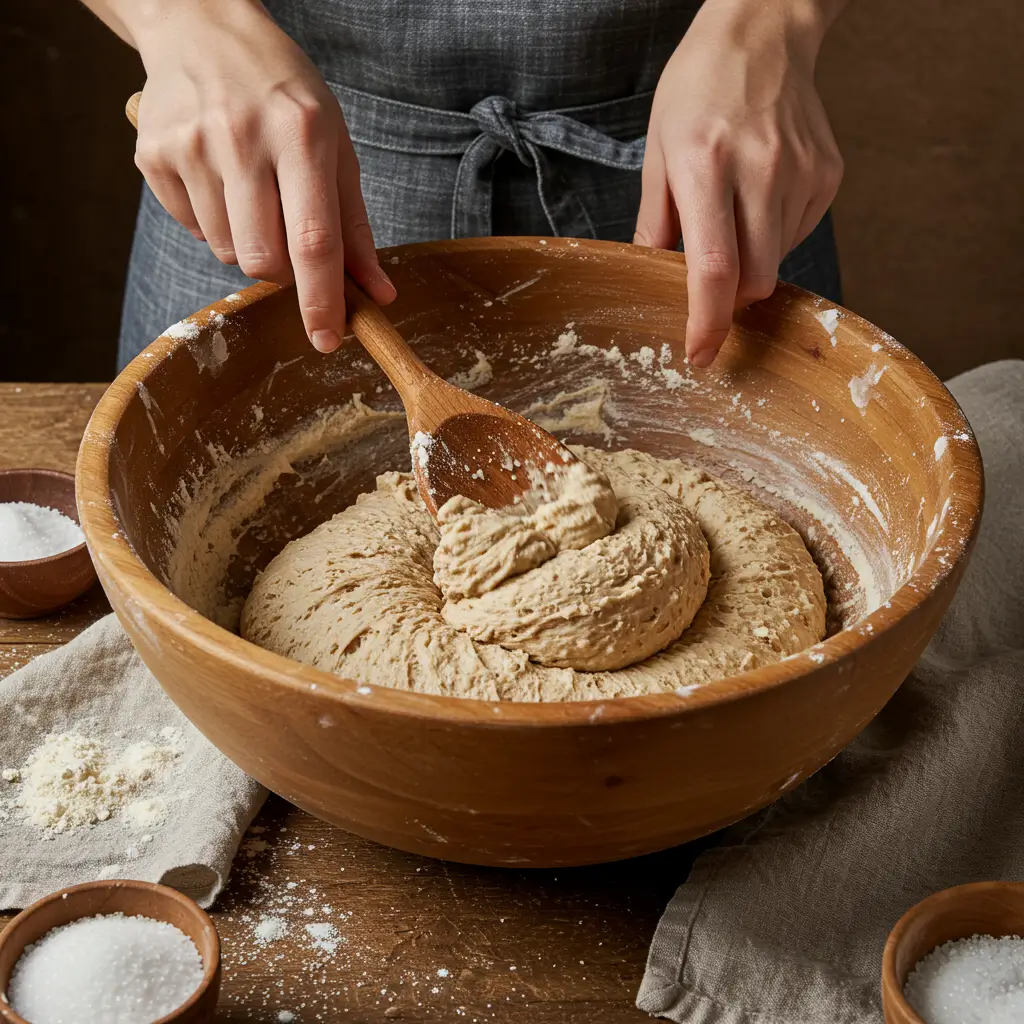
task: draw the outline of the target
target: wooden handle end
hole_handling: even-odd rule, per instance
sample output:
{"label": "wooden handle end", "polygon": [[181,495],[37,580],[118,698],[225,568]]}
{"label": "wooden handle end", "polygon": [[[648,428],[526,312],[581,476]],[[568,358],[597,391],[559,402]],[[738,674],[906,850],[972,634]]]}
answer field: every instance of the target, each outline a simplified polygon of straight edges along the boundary
{"label": "wooden handle end", "polygon": [[128,119],[135,129],[138,130],[138,118],[139,106],[142,94],[141,92],[137,92],[130,97],[126,104],[125,113]]}

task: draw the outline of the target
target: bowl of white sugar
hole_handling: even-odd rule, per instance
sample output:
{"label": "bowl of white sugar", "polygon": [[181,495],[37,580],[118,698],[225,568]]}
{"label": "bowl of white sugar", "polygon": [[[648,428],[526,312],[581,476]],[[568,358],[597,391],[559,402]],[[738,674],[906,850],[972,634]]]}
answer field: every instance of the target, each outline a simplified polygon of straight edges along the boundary
{"label": "bowl of white sugar", "polygon": [[70,474],[48,469],[13,469],[0,471],[0,618],[30,618],[48,614],[76,599],[94,584],[96,576],[79,522],[75,493],[75,479]]}
{"label": "bowl of white sugar", "polygon": [[974,883],[940,891],[913,907],[901,918],[890,935],[883,954],[882,997],[886,1024],[1020,1024],[1024,1019],[1024,883],[998,882]]}
{"label": "bowl of white sugar", "polygon": [[197,1024],[214,1019],[220,984],[219,939],[210,917],[189,898],[163,885],[129,880],[106,880],[69,887],[42,899],[14,918],[0,935],[0,1020],[7,1024],[131,1024]]}

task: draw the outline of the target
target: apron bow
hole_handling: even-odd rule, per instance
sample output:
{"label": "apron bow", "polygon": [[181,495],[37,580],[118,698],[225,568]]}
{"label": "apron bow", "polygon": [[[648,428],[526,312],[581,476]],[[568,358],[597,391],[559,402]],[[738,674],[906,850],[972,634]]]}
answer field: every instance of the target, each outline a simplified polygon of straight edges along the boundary
{"label": "apron bow", "polygon": [[[535,172],[538,198],[554,236],[596,238],[595,226],[581,199],[547,155],[553,152],[624,171],[638,171],[642,166],[646,137],[641,135],[623,143],[614,134],[633,134],[648,121],[652,92],[589,105],[547,112],[521,113],[513,100],[502,96],[489,96],[476,103],[469,113],[441,110],[384,98],[333,83],[331,87],[345,111],[352,111],[351,137],[357,144],[411,154],[460,156],[452,204],[451,237],[484,237],[492,234],[493,173],[498,158],[507,151]],[[602,124],[604,132],[591,124]]]}

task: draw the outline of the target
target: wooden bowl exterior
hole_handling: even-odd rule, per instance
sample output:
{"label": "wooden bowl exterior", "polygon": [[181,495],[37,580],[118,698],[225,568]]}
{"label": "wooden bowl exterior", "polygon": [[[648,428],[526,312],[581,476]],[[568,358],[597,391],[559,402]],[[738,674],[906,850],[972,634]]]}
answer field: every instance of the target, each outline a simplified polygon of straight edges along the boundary
{"label": "wooden bowl exterior", "polygon": [[942,944],[980,934],[1000,937],[1024,935],[1024,883],[1002,882],[998,881],[968,884],[935,893],[912,908],[903,916],[891,932],[883,954],[882,985],[883,1010],[886,1024],[926,1024],[907,1002],[902,993],[909,974],[923,957]]}
{"label": "wooden bowl exterior", "polygon": [[[155,1024],[203,1024],[214,1019],[221,978],[219,938],[212,920],[200,907],[183,894],[163,885],[131,880],[103,880],[73,886],[56,892],[34,903],[13,918],[0,934],[0,993],[6,993],[14,968],[26,947],[40,939],[51,930],[80,919],[100,915],[122,913],[128,916],[143,916],[174,925],[194,942],[203,961],[204,973],[199,987],[187,1001],[175,1011],[159,1019]],[[0,1020],[8,1024],[30,1024],[13,1010],[5,999],[0,999]]]}
{"label": "wooden bowl exterior", "polygon": [[[96,575],[85,542],[72,549],[46,558],[16,562],[0,562],[0,617],[23,619],[45,615],[73,601],[95,583]],[[70,474],[48,469],[14,469],[0,471],[0,502],[29,502],[55,509],[79,523],[75,495],[75,480]]]}
{"label": "wooden bowl exterior", "polygon": [[[908,351],[844,310],[835,347],[814,315],[821,301],[789,286],[743,314],[717,365],[698,377],[706,385],[656,396],[623,383],[615,399],[643,421],[642,433],[623,425],[624,437],[657,454],[703,457],[708,433],[739,388],[760,399],[756,414],[788,436],[806,437],[872,477],[881,512],[887,512],[902,569],[876,609],[805,654],[691,692],[568,704],[496,704],[358,685],[258,649],[197,612],[161,582],[161,550],[168,546],[157,510],[172,502],[185,472],[218,444],[231,454],[254,443],[253,408],[258,404],[263,428],[280,433],[306,410],[356,392],[385,401],[380,372],[366,364],[351,338],[331,357],[317,356],[305,342],[292,291],[262,284],[192,317],[192,329],[158,339],[116,379],[94,414],[78,457],[79,502],[93,559],[110,601],[143,659],[178,706],[227,756],[268,787],[326,821],[396,848],[446,859],[486,865],[555,866],[601,862],[652,852],[708,833],[764,806],[836,756],[888,701],[937,627],[963,573],[980,514],[982,481],[979,453],[965,420],[948,392]],[[520,410],[535,391],[529,375],[547,373],[546,388],[560,379],[543,359],[512,364],[513,353],[545,354],[564,324],[574,321],[583,335],[631,348],[668,342],[674,351],[664,370],[684,373],[685,264],[681,256],[612,243],[514,238],[428,243],[381,252],[401,294],[390,314],[428,362],[446,375],[457,366],[449,337],[453,325],[488,354],[495,375],[486,396]],[[739,416],[718,467],[727,473],[736,453],[754,467],[767,438]],[[876,547],[888,542],[845,483],[831,478],[821,486],[841,490],[851,523]],[[851,402],[850,381],[883,356],[886,369],[864,409]],[[332,513],[309,503],[291,514],[298,534]],[[942,430],[954,433],[940,471],[932,450]],[[353,493],[373,482],[370,476],[351,482]]]}

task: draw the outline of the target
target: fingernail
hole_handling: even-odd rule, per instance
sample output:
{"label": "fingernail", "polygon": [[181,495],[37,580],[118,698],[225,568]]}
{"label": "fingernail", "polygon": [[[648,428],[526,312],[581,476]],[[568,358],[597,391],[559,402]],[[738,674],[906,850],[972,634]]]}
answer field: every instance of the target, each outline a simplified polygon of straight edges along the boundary
{"label": "fingernail", "polygon": [[335,331],[328,329],[321,329],[313,332],[310,339],[313,346],[317,351],[325,354],[333,351],[339,346],[340,342],[339,336]]}
{"label": "fingernail", "polygon": [[690,364],[701,369],[709,367],[713,362],[717,354],[717,350],[713,348],[704,348],[696,351],[688,357]]}
{"label": "fingernail", "polygon": [[397,292],[394,284],[390,278],[379,264],[376,267],[376,272],[380,279]]}

